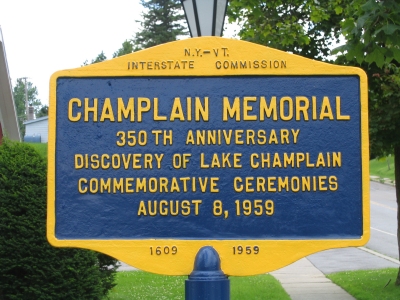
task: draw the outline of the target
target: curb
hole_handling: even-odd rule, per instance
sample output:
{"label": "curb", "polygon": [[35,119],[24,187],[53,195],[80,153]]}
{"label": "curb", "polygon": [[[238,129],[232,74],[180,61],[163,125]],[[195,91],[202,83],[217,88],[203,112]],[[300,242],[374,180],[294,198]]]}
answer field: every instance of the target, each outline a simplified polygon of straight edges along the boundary
{"label": "curb", "polygon": [[370,180],[376,182],[377,182],[388,185],[392,186],[396,186],[395,184],[395,180],[393,180],[389,178],[382,178],[378,176],[372,175],[370,175]]}

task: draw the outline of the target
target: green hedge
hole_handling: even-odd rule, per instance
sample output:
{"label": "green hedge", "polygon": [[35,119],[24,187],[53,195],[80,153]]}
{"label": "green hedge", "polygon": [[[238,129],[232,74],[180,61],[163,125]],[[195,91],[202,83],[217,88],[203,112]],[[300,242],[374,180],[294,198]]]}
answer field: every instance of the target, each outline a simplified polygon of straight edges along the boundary
{"label": "green hedge", "polygon": [[[31,147],[25,144],[4,141],[0,148],[0,299],[102,299],[114,285],[115,268],[116,260],[98,260],[103,256],[88,250],[51,247],[46,238],[46,205],[47,183],[46,178],[47,170],[46,163],[40,155]],[[110,268],[105,267],[104,264],[111,264]]]}

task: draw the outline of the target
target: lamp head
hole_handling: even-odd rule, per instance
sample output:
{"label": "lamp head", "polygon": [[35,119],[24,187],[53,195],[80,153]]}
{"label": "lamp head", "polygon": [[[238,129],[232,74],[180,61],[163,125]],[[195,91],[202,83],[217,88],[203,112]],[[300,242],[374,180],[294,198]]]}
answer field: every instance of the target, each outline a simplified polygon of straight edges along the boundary
{"label": "lamp head", "polygon": [[184,8],[185,14],[191,35],[192,37],[207,36],[221,36],[222,34],[227,4],[227,0],[180,0]]}

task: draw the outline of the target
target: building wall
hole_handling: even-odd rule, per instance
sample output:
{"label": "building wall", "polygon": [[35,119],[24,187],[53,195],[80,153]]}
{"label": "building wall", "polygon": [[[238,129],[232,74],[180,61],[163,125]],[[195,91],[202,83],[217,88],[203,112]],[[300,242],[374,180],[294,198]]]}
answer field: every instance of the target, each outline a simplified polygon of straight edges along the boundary
{"label": "building wall", "polygon": [[46,119],[30,123],[26,123],[26,131],[25,135],[28,136],[32,136],[40,134],[41,136],[41,143],[47,143],[48,141],[48,120],[46,117]]}

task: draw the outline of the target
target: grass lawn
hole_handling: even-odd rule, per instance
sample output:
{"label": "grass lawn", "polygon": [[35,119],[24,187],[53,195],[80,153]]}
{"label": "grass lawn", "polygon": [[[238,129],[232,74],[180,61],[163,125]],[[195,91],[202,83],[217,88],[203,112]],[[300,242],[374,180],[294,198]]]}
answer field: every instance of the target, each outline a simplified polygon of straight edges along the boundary
{"label": "grass lawn", "polygon": [[[132,271],[128,272],[117,272],[117,286],[109,293],[109,300],[142,299],[184,299],[184,292],[186,276],[171,276],[157,275],[140,271]],[[236,300],[269,299],[276,300],[280,299],[291,300],[278,281],[270,275],[256,275],[258,276],[238,277],[230,277],[231,295],[231,300]]]}
{"label": "grass lawn", "polygon": [[[387,162],[387,158],[378,159],[374,159],[370,161],[370,175],[378,176],[382,178],[389,178],[393,180],[395,179],[394,176],[394,157],[393,155],[389,157]],[[390,170],[388,167],[388,160],[389,162]]]}
{"label": "grass lawn", "polygon": [[[389,269],[373,270],[361,271],[341,272],[328,275],[327,277],[340,286],[357,299],[360,300],[377,300],[375,299],[384,300],[400,300],[400,287],[394,285],[397,276],[398,268],[387,268]],[[391,280],[389,284],[387,283]]]}

